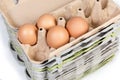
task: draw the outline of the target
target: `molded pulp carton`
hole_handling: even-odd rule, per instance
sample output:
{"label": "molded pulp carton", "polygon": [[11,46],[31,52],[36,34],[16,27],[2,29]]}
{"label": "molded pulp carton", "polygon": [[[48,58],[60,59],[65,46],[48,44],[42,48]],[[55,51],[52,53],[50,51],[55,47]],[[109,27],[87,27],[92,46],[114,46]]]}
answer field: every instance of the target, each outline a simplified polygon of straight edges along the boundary
{"label": "molded pulp carton", "polygon": [[[118,36],[120,29],[120,17],[119,12],[120,14],[120,8],[111,0],[0,0],[0,10],[3,16],[6,26],[7,24],[7,28],[10,38],[10,44],[11,50],[16,59],[22,64],[25,65],[26,69],[25,71],[28,79],[31,80],[78,80],[80,79],[89,73],[90,73],[96,70],[101,67],[112,59],[117,50],[118,42]],[[31,23],[36,24],[36,21],[40,15],[44,14],[45,13],[49,13],[55,16],[57,20],[60,25],[65,25],[66,21],[70,18],[74,16],[79,16],[83,18],[88,22],[90,27],[89,32],[83,35],[63,46],[50,52],[49,57],[48,59],[42,62],[39,62],[31,60],[30,57],[29,46],[22,44],[18,41],[17,33],[19,26],[20,26],[26,23]]]}

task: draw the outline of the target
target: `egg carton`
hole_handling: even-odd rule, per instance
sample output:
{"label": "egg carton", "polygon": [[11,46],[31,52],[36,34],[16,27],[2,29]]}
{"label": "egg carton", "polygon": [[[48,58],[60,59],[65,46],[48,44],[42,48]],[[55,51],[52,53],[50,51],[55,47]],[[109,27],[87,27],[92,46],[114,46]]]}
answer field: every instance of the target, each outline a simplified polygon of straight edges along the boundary
{"label": "egg carton", "polygon": [[[33,2],[32,0],[26,1],[28,0],[18,0],[18,2],[13,2],[13,0],[8,0],[10,1],[4,0],[0,0],[0,9],[3,16],[4,22],[6,24],[8,33],[9,33],[10,39],[10,44],[11,50],[16,59],[22,64],[25,65],[26,69],[25,71],[27,76],[29,80],[62,80],[60,79],[69,80],[77,80],[83,77],[89,73],[92,72],[101,67],[112,59],[117,50],[118,42],[118,37],[120,29],[120,17],[119,12],[120,14],[120,8],[111,0],[66,0],[62,1],[56,0],[50,1],[48,0],[49,6],[48,5],[41,5],[44,3],[46,4],[46,1],[43,1],[37,0]],[[80,16],[86,20],[89,24],[90,28],[89,32],[82,36],[76,39],[71,40],[71,42],[55,50],[50,53],[50,58],[47,60],[41,63],[35,63],[31,61],[27,52],[27,47],[23,45],[18,41],[17,37],[17,33],[18,29],[17,27],[25,23],[34,23],[35,25],[36,20],[38,17],[47,12],[48,14],[48,12],[56,17],[59,26],[60,25],[65,26],[67,20],[72,17],[75,16]],[[22,11],[24,13],[23,14],[18,12],[18,11]],[[38,5],[40,7],[42,7],[39,11]],[[30,7],[32,6],[31,10],[29,10],[29,6]],[[60,54],[56,56],[55,54]],[[46,7],[44,8],[42,6]]]}
{"label": "egg carton", "polygon": [[[76,57],[79,57],[75,60],[68,62],[68,64],[67,63],[62,66],[66,68],[61,71],[64,71],[68,69],[68,65],[72,65],[72,63],[78,62],[76,61],[78,60],[80,61],[79,58],[82,59],[81,58],[83,55],[93,55],[93,58],[91,59],[95,59],[91,62],[95,63],[93,66],[93,63],[91,67],[96,65],[101,61],[103,60],[101,58],[105,59],[104,58],[104,57],[106,58],[107,57],[110,55],[111,56],[110,54],[112,54],[112,50],[108,53],[109,55],[108,55],[105,57],[106,56],[99,56],[97,55],[103,54],[102,51],[107,50],[105,51],[109,50],[109,48],[112,45],[112,48],[115,48],[116,47],[117,49],[118,41],[117,39],[116,41],[116,36],[113,37],[113,36],[115,33],[113,28],[118,29],[114,27],[115,25],[116,24],[111,24],[111,26],[110,27],[106,27],[106,28],[100,31],[100,33],[98,33],[82,41],[80,42],[82,43],[77,44],[76,47],[74,46],[70,48],[64,52],[63,53],[65,54],[61,55],[62,60],[60,61],[63,62],[64,62],[64,60],[70,57],[73,58],[76,56]],[[31,74],[33,79],[33,76],[35,80],[44,79],[46,71],[41,71],[45,69],[46,66],[47,66],[50,70],[51,67],[51,70],[53,65],[53,67],[58,66],[60,66],[58,62],[54,60],[56,60],[56,57],[54,57],[54,58],[48,61],[41,65],[29,64],[31,63],[27,60],[28,61],[25,61],[27,65],[26,64],[28,72],[27,72],[30,76]],[[52,80],[53,78],[53,77],[54,76],[57,74],[53,75],[54,72],[55,71],[53,71],[50,76],[52,76],[51,78],[48,79]],[[53,70],[59,70],[59,68],[55,67],[57,68]],[[78,54],[77,52],[80,52],[81,50],[82,52]],[[97,60],[99,62],[94,62]],[[41,75],[43,77],[40,77],[40,73]],[[76,66],[74,63],[73,65]],[[99,53],[97,52],[98,50],[99,52]],[[90,62],[89,66],[91,64]],[[94,47],[92,46],[95,45]],[[71,66],[70,68],[72,69]],[[79,56],[81,56],[80,58]],[[43,65],[47,65],[45,66]],[[82,67],[81,69],[83,69]],[[98,54],[95,54],[96,53]],[[71,57],[72,56],[74,57]],[[84,64],[84,61],[83,62]]]}
{"label": "egg carton", "polygon": [[[100,63],[101,61],[106,59],[114,55],[112,54],[115,53],[117,51],[118,41],[116,37],[114,37],[114,40],[112,37],[104,41],[102,41],[103,38],[109,35],[109,38],[112,34],[113,36],[112,32],[108,32],[107,35],[99,39],[95,39],[97,38],[93,39],[96,41],[95,43],[90,44],[90,42],[88,46],[86,44],[86,47],[83,47],[83,49],[80,50],[83,50],[84,49],[86,50],[89,48],[90,48],[91,48],[92,44],[94,44],[94,46],[97,41],[100,41],[98,44],[96,44],[96,47],[92,49],[91,49],[85,53],[84,53],[79,56],[82,56],[78,58],[65,65],[62,68],[62,72],[60,72],[62,73],[56,71],[59,71],[59,68],[57,68],[52,71],[49,72],[51,73],[48,72],[49,77],[50,75],[49,79],[51,80],[55,79],[60,80],[64,77],[65,78],[63,79],[68,79],[68,77],[66,78],[66,77],[64,74],[63,77],[59,79],[55,78],[56,77],[58,73],[61,74],[61,75],[70,70],[72,71],[71,69],[77,68],[76,67],[76,64],[78,64],[80,65],[77,65],[78,69],[82,69],[83,70],[84,68],[86,73],[87,69],[91,69],[92,68],[96,65]],[[35,69],[36,67],[36,70],[32,70],[34,69],[30,70],[32,71],[28,70],[33,73],[29,73],[27,70],[27,74],[29,74],[29,76],[32,75],[34,75],[35,79],[34,77],[35,80],[44,79],[45,75],[46,72],[44,71],[39,72],[39,68],[32,64]],[[55,66],[55,64],[57,64],[56,62],[52,64],[50,63],[53,62],[52,59],[51,61],[47,61],[49,62],[42,65],[49,64],[48,67]],[[75,69],[73,73],[77,72],[78,70],[78,72],[82,71],[80,70]],[[86,64],[85,66],[84,67],[80,66],[82,64]],[[81,75],[81,78],[84,73],[81,72],[82,74],[79,74],[79,76]],[[76,75],[75,73],[74,78],[77,77],[77,73]],[[70,76],[69,75],[69,80],[70,78],[72,79],[74,79]],[[40,78],[40,73],[43,76],[41,77]],[[72,55],[71,56],[67,54],[70,58]],[[90,58],[91,64],[89,61]],[[63,60],[65,59],[67,58],[63,58]],[[85,44],[84,42],[82,45]],[[69,72],[70,73],[69,71],[67,74],[67,76]],[[87,47],[89,47],[86,49],[85,49]],[[89,64],[87,65],[87,62]],[[108,31],[110,30],[109,28]],[[73,75],[72,73],[70,74]],[[99,50],[99,54],[98,52]],[[82,62],[81,60],[82,58]],[[85,61],[86,63],[84,63]],[[68,66],[69,64],[69,68]],[[38,72],[37,70],[38,68]],[[96,70],[96,67],[95,68]]]}

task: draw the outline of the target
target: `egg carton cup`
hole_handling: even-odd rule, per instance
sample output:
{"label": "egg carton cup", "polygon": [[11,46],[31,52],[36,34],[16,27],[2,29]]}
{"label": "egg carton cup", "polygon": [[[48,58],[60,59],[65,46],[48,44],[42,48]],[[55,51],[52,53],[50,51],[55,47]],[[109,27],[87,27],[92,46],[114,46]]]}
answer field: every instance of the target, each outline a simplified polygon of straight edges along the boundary
{"label": "egg carton cup", "polygon": [[[8,33],[10,38],[10,45],[12,50],[11,50],[16,59],[25,65],[26,69],[25,71],[29,80],[62,80],[60,79],[69,80],[77,80],[83,77],[89,73],[94,71],[110,61],[116,52],[118,47],[118,37],[120,29],[120,17],[119,12],[120,14],[120,8],[111,0],[70,0],[62,1],[54,0],[54,2],[50,1],[47,2],[51,4],[49,6],[45,5],[43,6],[47,7],[40,10],[42,11],[38,11],[39,8],[35,8],[41,4],[40,0],[36,0],[35,2],[32,2],[32,0],[17,0],[19,1],[14,3],[12,0],[6,1],[8,0],[1,0],[0,7],[1,12],[3,16],[4,22],[6,24]],[[34,23],[35,25],[35,20],[41,15],[46,12],[51,14],[55,16],[58,21],[58,25],[66,26],[65,25],[67,20],[74,16],[80,16],[86,20],[89,24],[90,28],[89,32],[82,36],[78,38],[50,53],[50,58],[47,60],[41,63],[35,63],[31,61],[25,47],[21,46],[21,44],[18,40],[17,33],[18,29],[17,27],[25,23]],[[17,9],[19,11],[23,6],[24,8],[23,14],[17,13]],[[33,10],[25,10],[30,8],[27,6],[31,6],[31,3],[33,7],[34,5]],[[26,4],[30,2],[30,5]],[[43,3],[45,2],[47,1],[43,1]],[[31,12],[31,14],[27,14]],[[57,56],[54,54],[58,54]]]}

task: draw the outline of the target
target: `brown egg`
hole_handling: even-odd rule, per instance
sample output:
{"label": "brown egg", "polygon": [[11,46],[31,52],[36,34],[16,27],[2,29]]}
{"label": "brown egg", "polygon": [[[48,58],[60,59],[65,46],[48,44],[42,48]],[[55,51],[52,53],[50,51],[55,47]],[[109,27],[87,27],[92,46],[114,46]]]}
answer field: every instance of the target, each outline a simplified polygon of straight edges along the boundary
{"label": "brown egg", "polygon": [[48,31],[47,36],[47,42],[50,47],[54,48],[58,48],[66,44],[67,42],[68,44],[69,39],[69,35],[67,31],[64,27],[60,26],[57,26],[53,27]]}
{"label": "brown egg", "polygon": [[40,17],[37,22],[37,24],[38,28],[42,27],[46,29],[50,29],[50,28],[55,26],[56,24],[56,20],[54,16],[50,14],[45,14],[41,16]]}
{"label": "brown egg", "polygon": [[27,44],[34,45],[37,41],[37,29],[34,25],[30,24],[26,24],[24,25],[19,27],[18,32],[18,37],[19,41],[23,44]]}
{"label": "brown egg", "polygon": [[77,38],[82,35],[86,33],[87,31],[88,33],[89,28],[88,24],[83,18],[79,17],[72,17],[67,23],[66,27],[70,35],[71,36],[75,38]]}

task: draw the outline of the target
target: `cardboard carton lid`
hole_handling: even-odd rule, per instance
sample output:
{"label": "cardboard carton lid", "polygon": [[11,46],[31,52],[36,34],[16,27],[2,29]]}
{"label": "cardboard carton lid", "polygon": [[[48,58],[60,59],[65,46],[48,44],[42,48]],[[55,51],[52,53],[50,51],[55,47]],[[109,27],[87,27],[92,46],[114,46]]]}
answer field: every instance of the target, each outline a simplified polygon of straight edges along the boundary
{"label": "cardboard carton lid", "polygon": [[7,17],[8,19],[9,17],[9,21],[13,23],[11,24],[14,24],[14,26],[19,26],[24,24],[25,23],[35,23],[36,21],[39,17],[41,15],[45,13],[47,13],[56,9],[63,6],[68,3],[74,0],[19,0],[17,4],[14,2],[16,0],[0,0],[0,8],[4,13]]}

